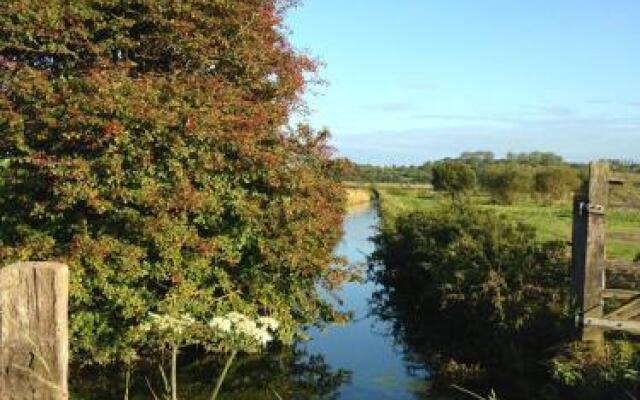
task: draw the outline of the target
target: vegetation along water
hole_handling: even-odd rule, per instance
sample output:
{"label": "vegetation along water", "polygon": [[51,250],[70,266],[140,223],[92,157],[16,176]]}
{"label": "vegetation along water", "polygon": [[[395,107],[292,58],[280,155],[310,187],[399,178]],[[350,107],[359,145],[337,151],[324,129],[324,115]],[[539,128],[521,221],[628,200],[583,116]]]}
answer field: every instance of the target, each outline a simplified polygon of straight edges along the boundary
{"label": "vegetation along water", "polygon": [[[418,399],[425,389],[427,373],[423,366],[406,358],[391,333],[393,324],[372,313],[371,304],[372,294],[381,288],[371,281],[347,283],[332,299],[338,309],[353,313],[350,322],[330,326],[325,329],[314,328],[307,331],[310,340],[296,343],[292,348],[273,348],[261,355],[245,355],[238,358],[233,365],[224,385],[223,399],[277,399],[276,394],[285,399]],[[351,209],[345,217],[343,238],[336,248],[336,256],[345,257],[351,262],[363,266],[374,247],[370,239],[375,233],[378,221],[377,210],[371,200]],[[183,398],[208,399],[211,384],[221,367],[222,361],[212,357],[203,359],[195,353],[181,356],[179,381]],[[119,397],[124,391],[124,374],[120,371],[110,371],[102,369],[98,372],[102,379],[87,378],[96,374],[95,370],[74,378],[74,397],[81,399],[107,399]],[[162,392],[163,382],[156,365],[134,371],[130,391],[130,399],[147,399],[150,395],[150,386]]]}
{"label": "vegetation along water", "polygon": [[[595,350],[573,342],[575,315],[569,294],[571,203],[567,194],[580,190],[580,179],[559,177],[560,175],[579,177],[581,166],[554,165],[497,160],[480,168],[467,160],[444,160],[432,170],[432,187],[400,184],[373,185],[380,198],[382,223],[372,260],[372,276],[384,288],[374,297],[379,313],[394,321],[394,332],[414,359],[420,359],[432,373],[431,380],[436,389],[445,389],[461,385],[483,394],[497,393],[500,398],[565,399],[636,398],[639,388],[638,372],[640,367],[636,339],[632,336],[611,332],[604,349]],[[608,259],[637,260],[639,254],[640,212],[637,206],[638,193],[636,188],[612,194],[611,207],[607,215],[608,240],[607,255]],[[537,175],[554,184],[536,186]],[[563,187],[567,189],[554,191],[544,193],[550,186]],[[637,282],[632,278],[624,283],[637,288]],[[518,179],[493,179],[519,175]],[[547,180],[549,170],[554,177]]]}
{"label": "vegetation along water", "polygon": [[[307,120],[309,88],[321,82],[318,60],[293,46],[284,18],[296,0],[116,0],[68,1],[0,0],[0,260],[2,266],[21,261],[56,261],[69,266],[69,331],[71,397],[78,399],[381,399],[466,398],[565,400],[640,397],[640,356],[637,337],[609,331],[605,346],[591,347],[575,340],[576,304],[570,293],[571,204],[575,195],[588,191],[589,167],[549,152],[509,153],[500,158],[489,151],[474,151],[413,166],[357,165],[333,150],[329,131],[297,122]],[[620,185],[612,190],[607,216],[607,257],[640,262],[640,187]],[[638,163],[610,160],[613,169],[631,175],[640,173]],[[620,278],[628,292],[640,290],[637,279]],[[35,345],[23,367],[30,372],[38,353]],[[598,204],[584,204],[580,211],[604,213]],[[361,108],[406,109],[403,103]],[[49,383],[33,373],[23,378]]]}

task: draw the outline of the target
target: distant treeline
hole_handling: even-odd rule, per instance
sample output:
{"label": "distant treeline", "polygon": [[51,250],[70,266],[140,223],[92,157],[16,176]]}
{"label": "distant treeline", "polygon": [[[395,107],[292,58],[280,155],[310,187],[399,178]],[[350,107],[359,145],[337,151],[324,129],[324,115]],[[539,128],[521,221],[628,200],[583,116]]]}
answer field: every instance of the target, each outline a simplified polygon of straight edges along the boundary
{"label": "distant treeline", "polygon": [[[450,157],[435,161],[428,161],[420,165],[402,165],[380,166],[368,164],[355,164],[344,174],[343,179],[347,181],[364,182],[424,183],[430,183],[432,179],[432,170],[435,165],[445,162],[459,161],[473,166],[477,173],[487,165],[493,164],[516,163],[532,166],[551,166],[566,165],[578,168],[586,168],[586,164],[580,163],[570,163],[565,161],[562,156],[549,152],[508,153],[505,158],[497,158],[491,151],[475,151],[471,152],[463,152],[459,157]],[[640,173],[640,162],[628,160],[608,160],[614,169],[623,172],[635,172]]]}
{"label": "distant treeline", "polygon": [[410,166],[379,166],[367,164],[354,164],[343,176],[343,180],[348,181],[374,183],[419,183],[423,184],[431,181],[431,174],[430,163],[426,163],[419,166],[412,165]]}
{"label": "distant treeline", "polygon": [[[463,152],[460,156],[434,161],[430,161],[418,166],[395,166],[354,165],[344,176],[344,180],[360,182],[381,182],[433,184],[434,188],[449,193],[453,196],[478,189],[488,193],[499,203],[511,203],[520,195],[529,195],[550,199],[561,199],[578,189],[585,180],[588,171],[587,164],[566,162],[560,155],[548,152],[510,153],[504,158],[496,158],[492,152],[487,151]],[[640,172],[640,163],[620,160],[610,160],[613,169],[625,172]]]}

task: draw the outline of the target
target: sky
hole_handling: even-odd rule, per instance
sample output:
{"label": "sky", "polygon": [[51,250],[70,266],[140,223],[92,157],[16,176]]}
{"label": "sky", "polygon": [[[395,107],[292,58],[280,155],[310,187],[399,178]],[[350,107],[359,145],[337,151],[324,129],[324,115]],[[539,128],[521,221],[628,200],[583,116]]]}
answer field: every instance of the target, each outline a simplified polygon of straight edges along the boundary
{"label": "sky", "polygon": [[640,161],[640,0],[303,0],[302,4],[288,13],[286,24],[291,31],[290,40],[296,48],[320,59],[325,65],[320,74],[329,85],[313,88],[306,96],[312,113],[305,118],[316,128],[328,127],[333,135],[332,142],[339,154],[361,163],[386,164],[417,164],[474,150],[489,150],[501,157],[508,152],[553,151],[572,161],[585,161],[604,158],[615,158]]}

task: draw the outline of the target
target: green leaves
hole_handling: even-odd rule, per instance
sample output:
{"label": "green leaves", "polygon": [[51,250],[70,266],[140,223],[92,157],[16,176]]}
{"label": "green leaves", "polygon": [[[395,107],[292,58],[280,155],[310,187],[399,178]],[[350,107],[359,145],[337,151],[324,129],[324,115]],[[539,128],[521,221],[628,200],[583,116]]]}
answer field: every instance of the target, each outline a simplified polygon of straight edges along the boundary
{"label": "green leaves", "polygon": [[[332,249],[339,237],[343,197],[336,171],[340,169],[327,152],[327,134],[304,127],[283,132],[291,111],[300,105],[306,82],[304,77],[315,68],[308,58],[293,51],[280,27],[278,1],[100,1],[41,2],[12,0],[0,3],[0,151],[6,156],[0,205],[0,255],[3,261],[57,259],[69,263],[72,273],[71,306],[74,356],[86,362],[129,360],[152,349],[133,334],[150,312],[190,313],[201,321],[237,309],[249,315],[274,315],[283,325],[281,339],[291,341],[300,324],[316,322],[327,307],[315,292],[315,284],[332,274]],[[269,96],[263,93],[268,82]]]}
{"label": "green leaves", "polygon": [[568,255],[565,243],[540,241],[532,227],[507,221],[502,215],[458,203],[427,212],[418,212],[402,215],[376,237],[376,250],[373,255],[374,266],[371,271],[382,288],[376,296],[376,306],[383,315],[393,315],[397,320],[394,331],[400,338],[426,358],[437,363],[451,358],[465,364],[479,363],[486,368],[496,367],[498,372],[512,368],[524,374],[523,368],[535,369],[542,350],[558,342],[570,330],[563,326],[567,304],[568,278]]}
{"label": "green leaves", "polygon": [[434,189],[447,192],[453,196],[456,196],[474,189],[476,182],[476,175],[474,171],[469,165],[459,162],[443,162],[433,166],[432,171],[432,182]]}

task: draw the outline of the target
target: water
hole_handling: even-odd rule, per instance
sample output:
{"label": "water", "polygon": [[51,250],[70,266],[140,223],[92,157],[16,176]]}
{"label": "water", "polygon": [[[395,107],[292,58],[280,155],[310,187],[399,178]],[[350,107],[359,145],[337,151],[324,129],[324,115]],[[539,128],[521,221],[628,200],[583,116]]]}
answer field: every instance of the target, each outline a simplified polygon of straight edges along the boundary
{"label": "water", "polygon": [[[274,399],[301,400],[381,400],[385,399],[400,400],[419,399],[426,381],[424,371],[413,368],[403,358],[402,351],[394,346],[393,339],[387,335],[390,327],[371,313],[369,303],[376,288],[372,282],[347,284],[337,295],[342,301],[338,308],[354,312],[354,320],[344,325],[334,325],[323,331],[314,328],[308,332],[312,340],[299,343],[292,347],[257,355],[242,355],[236,359],[224,383],[220,400]],[[208,399],[224,360],[214,355],[203,356],[201,352],[190,354],[184,352],[181,357],[178,370],[179,398],[193,400]],[[378,219],[377,210],[371,205],[346,215],[343,239],[335,250],[337,255],[345,257],[352,263],[364,263],[374,247],[369,238],[374,234]],[[124,391],[124,372],[118,368],[77,371],[71,375],[72,400],[101,400],[121,398]],[[131,400],[152,398],[151,389],[162,395],[164,385],[157,365],[152,363],[151,367],[138,369],[133,372],[129,391]]]}
{"label": "water", "polygon": [[[354,320],[343,326],[333,326],[323,332],[314,329],[310,332],[312,340],[304,344],[304,348],[310,353],[316,353],[324,355],[325,362],[334,369],[342,368],[352,372],[352,380],[338,388],[338,399],[367,399],[371,400],[392,399],[396,400],[417,399],[425,381],[425,375],[423,371],[413,369],[403,358],[402,352],[394,344],[392,338],[387,335],[389,323],[380,320],[370,313],[369,301],[376,287],[370,282],[347,284],[337,295],[343,302],[340,308],[355,312]],[[351,263],[364,263],[367,257],[373,250],[373,243],[368,240],[375,232],[378,217],[376,208],[370,205],[367,209],[351,212],[346,216],[344,224],[344,236],[336,251],[337,255],[347,257]]]}

